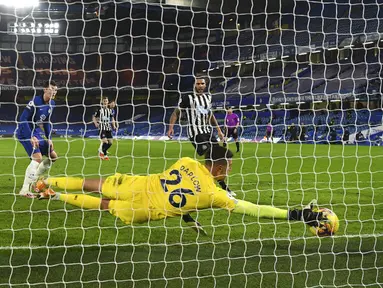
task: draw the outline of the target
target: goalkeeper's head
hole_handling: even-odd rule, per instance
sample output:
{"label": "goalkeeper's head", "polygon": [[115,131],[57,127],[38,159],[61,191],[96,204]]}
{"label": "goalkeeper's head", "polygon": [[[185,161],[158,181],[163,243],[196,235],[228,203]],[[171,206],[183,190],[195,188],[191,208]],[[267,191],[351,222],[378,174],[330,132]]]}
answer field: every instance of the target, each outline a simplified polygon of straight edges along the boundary
{"label": "goalkeeper's head", "polygon": [[232,160],[233,154],[230,150],[218,145],[213,145],[205,154],[205,165],[211,173],[213,177],[217,180],[224,180],[230,172],[232,168]]}

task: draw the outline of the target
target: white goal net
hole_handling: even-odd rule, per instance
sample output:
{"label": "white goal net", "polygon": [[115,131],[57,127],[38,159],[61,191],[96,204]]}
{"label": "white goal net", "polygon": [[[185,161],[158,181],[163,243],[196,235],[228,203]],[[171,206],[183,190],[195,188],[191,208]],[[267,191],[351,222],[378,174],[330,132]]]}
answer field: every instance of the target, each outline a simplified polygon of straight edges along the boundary
{"label": "white goal net", "polygon": [[[110,1],[98,0],[0,1],[0,287],[226,287],[378,287],[383,285],[383,221],[382,86],[383,4],[379,1],[259,0],[218,1],[190,0]],[[170,178],[159,181],[161,193],[169,193],[169,210],[137,194],[153,192],[143,176],[163,173],[183,156],[205,163],[190,141],[190,133],[202,134],[206,132],[187,125],[190,121],[202,126],[211,112],[219,127],[212,121],[214,136],[223,146],[219,131],[226,133],[226,145],[233,152],[232,171],[225,181],[236,199],[263,206],[251,206],[253,216],[228,211],[238,204],[193,211],[189,214],[205,231],[196,232],[188,226],[197,224],[172,212],[191,203],[201,187],[213,188],[210,172],[200,179],[182,165],[170,171]],[[320,208],[332,209],[339,218],[339,230],[331,236],[317,237],[303,222],[284,219],[288,209],[300,209],[316,198]],[[120,210],[115,202],[101,199],[122,199],[115,188],[122,183],[126,193],[136,192],[129,205]],[[56,194],[50,199],[29,198],[38,195],[33,189],[44,192],[50,183]],[[147,219],[140,224],[127,224],[120,220],[134,210],[133,219]],[[207,85],[200,99],[197,93],[200,79]],[[238,116],[238,126],[228,122],[230,112]],[[38,176],[49,177],[45,184],[35,187]],[[168,136],[175,115],[174,135]],[[192,187],[181,186],[188,176]],[[52,165],[46,159],[45,153],[56,160]],[[95,180],[82,183],[82,178]]]}

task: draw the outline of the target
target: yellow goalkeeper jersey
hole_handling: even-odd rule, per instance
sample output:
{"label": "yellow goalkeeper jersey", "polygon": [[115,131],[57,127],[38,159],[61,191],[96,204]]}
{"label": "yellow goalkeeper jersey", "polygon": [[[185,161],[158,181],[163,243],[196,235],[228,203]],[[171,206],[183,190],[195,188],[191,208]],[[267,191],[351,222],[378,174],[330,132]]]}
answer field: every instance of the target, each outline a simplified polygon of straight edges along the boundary
{"label": "yellow goalkeeper jersey", "polygon": [[228,210],[234,209],[236,200],[228,195],[226,191],[216,186],[212,175],[204,165],[193,159],[186,157],[179,160],[167,170],[160,174],[156,174],[147,176],[149,179],[146,191],[147,198],[150,211],[150,219],[156,220],[171,216],[175,216],[184,214],[201,209],[212,208],[224,208]]}

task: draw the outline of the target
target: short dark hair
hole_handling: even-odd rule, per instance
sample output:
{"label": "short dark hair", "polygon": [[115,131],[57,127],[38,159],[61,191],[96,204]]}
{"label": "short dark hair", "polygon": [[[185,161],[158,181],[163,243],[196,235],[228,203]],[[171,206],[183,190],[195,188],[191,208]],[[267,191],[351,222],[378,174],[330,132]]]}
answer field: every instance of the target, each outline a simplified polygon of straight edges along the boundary
{"label": "short dark hair", "polygon": [[212,145],[212,146],[205,154],[205,164],[211,165],[214,163],[219,163],[225,165],[227,164],[227,160],[233,158],[234,155],[231,150],[228,149],[217,144],[216,145]]}
{"label": "short dark hair", "polygon": [[206,83],[207,83],[207,79],[203,76],[198,76],[196,77],[195,78],[195,82],[197,82],[197,80],[204,80],[205,82]]}
{"label": "short dark hair", "polygon": [[51,85],[52,86],[57,86],[56,82],[53,80],[48,80],[44,82],[43,87],[43,88],[47,88]]}

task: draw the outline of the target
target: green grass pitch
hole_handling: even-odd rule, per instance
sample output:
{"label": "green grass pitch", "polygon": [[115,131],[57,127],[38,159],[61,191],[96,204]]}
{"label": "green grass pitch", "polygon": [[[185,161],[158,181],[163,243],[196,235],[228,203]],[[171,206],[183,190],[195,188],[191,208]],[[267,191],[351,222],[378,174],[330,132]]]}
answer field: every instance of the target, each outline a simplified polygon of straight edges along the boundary
{"label": "green grass pitch", "polygon": [[[381,147],[371,147],[282,144],[243,144],[241,153],[237,153],[233,163],[233,170],[228,182],[240,199],[283,208],[298,207],[316,198],[320,204],[335,211],[340,219],[340,229],[336,237],[318,238],[311,235],[304,224],[282,221],[262,220],[240,215],[232,215],[220,210],[199,212],[194,214],[209,233],[207,237],[199,236],[175,218],[143,225],[126,226],[106,212],[84,211],[58,201],[38,201],[15,196],[21,186],[28,160],[23,149],[14,139],[1,138],[0,146],[0,287],[232,287],[378,287],[383,284],[383,151]],[[85,175],[89,177],[107,176],[116,172],[142,174],[160,172],[183,156],[195,157],[190,143],[118,140],[110,150],[113,155],[110,162],[101,162],[97,157],[98,140],[68,139],[58,138],[53,142],[60,158],[50,171],[51,175]]]}

